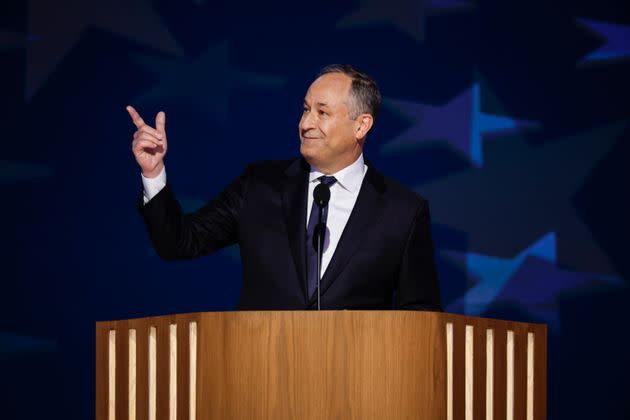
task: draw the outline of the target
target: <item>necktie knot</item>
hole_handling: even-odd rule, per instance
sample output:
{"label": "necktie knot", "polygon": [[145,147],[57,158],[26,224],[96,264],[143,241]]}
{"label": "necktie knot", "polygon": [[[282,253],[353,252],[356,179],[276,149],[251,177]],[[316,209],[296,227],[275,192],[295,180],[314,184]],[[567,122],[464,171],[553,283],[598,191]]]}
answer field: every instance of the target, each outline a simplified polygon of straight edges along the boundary
{"label": "necktie knot", "polygon": [[321,183],[329,187],[335,183],[337,181],[335,177],[333,176],[325,176],[325,175],[318,178]]}

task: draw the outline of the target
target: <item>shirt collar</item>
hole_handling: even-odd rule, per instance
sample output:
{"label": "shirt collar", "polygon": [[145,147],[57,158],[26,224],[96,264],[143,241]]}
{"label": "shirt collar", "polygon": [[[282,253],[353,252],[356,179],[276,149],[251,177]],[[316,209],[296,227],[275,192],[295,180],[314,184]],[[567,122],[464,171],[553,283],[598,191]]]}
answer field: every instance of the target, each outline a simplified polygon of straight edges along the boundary
{"label": "shirt collar", "polygon": [[[348,166],[333,174],[329,174],[329,176],[334,176],[341,187],[355,194],[360,188],[365,170],[364,159],[362,153],[355,162]],[[309,182],[314,182],[321,176],[326,175],[313,166],[311,166],[309,177]]]}

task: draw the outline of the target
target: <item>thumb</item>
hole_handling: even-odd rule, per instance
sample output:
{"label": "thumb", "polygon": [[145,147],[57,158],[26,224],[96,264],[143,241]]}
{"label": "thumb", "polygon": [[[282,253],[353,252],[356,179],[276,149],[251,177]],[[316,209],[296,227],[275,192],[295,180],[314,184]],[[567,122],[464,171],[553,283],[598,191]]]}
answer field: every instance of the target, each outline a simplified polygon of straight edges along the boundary
{"label": "thumb", "polygon": [[165,118],[166,120],[165,114],[162,110],[156,115],[156,119],[155,121],[156,125],[156,129],[164,135],[165,135]]}

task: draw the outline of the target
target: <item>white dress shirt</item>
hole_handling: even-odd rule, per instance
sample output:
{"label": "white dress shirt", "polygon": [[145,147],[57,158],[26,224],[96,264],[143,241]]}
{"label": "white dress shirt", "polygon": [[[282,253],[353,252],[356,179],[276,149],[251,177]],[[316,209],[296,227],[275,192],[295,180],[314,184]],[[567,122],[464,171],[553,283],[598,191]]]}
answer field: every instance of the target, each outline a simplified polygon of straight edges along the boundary
{"label": "white dress shirt", "polygon": [[[314,167],[310,169],[307,199],[307,209],[305,225],[305,230],[308,223],[313,203],[313,190],[319,183],[318,178],[324,175],[333,176],[338,180],[330,188],[331,195],[328,207],[326,240],[322,257],[322,276],[331,260],[357,199],[363,180],[368,169],[361,154],[355,162],[334,174],[324,174]],[[142,175],[143,189],[143,200],[145,204],[161,191],[166,184],[166,175],[165,168],[154,178],[147,178]]]}
{"label": "white dress shirt", "polygon": [[166,177],[165,166],[162,170],[155,178],[148,178],[141,174],[142,178],[143,188],[143,200],[145,204],[154,197],[165,187],[166,183]]}
{"label": "white dress shirt", "polygon": [[324,175],[333,176],[338,180],[330,187],[331,196],[328,206],[326,237],[324,244],[324,251],[322,257],[322,277],[329,264],[356,202],[363,180],[368,169],[361,154],[357,160],[349,166],[333,174],[324,174],[312,166],[309,176],[306,226],[308,226],[308,221],[313,203],[313,192],[315,188],[319,183],[318,178]]}

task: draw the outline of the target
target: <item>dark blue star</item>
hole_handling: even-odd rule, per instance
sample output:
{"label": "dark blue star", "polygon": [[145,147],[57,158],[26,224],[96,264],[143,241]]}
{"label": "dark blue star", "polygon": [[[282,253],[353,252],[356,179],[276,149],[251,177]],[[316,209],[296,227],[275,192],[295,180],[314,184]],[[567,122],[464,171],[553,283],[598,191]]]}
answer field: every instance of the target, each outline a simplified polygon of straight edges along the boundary
{"label": "dark blue star", "polygon": [[138,98],[136,102],[147,103],[168,101],[172,103],[179,103],[196,106],[200,109],[208,111],[221,119],[226,119],[228,115],[228,105],[230,92],[233,87],[238,86],[262,88],[279,88],[286,82],[283,78],[275,76],[241,71],[232,67],[229,62],[229,51],[227,41],[209,49],[193,60],[185,58],[171,59],[144,56],[137,59],[147,70],[153,73],[159,78],[159,82]]}
{"label": "dark blue star", "polygon": [[39,38],[38,42],[29,43],[27,51],[26,97],[31,98],[44,82],[63,58],[71,50],[88,27],[95,27],[106,30],[145,45],[173,54],[180,54],[181,50],[149,0],[95,0],[91,1],[75,0],[30,0],[29,5],[29,33]]}
{"label": "dark blue star", "polygon": [[23,356],[26,354],[40,353],[54,351],[57,349],[56,343],[48,339],[0,331],[0,359],[6,359],[13,356]]}
{"label": "dark blue star", "polygon": [[337,27],[344,28],[377,24],[391,24],[418,42],[423,41],[425,36],[425,17],[433,12],[442,13],[454,10],[459,10],[468,5],[468,1],[448,0],[360,0],[360,6],[354,11],[337,22]]}
{"label": "dark blue star", "polygon": [[22,47],[26,45],[29,42],[35,40],[35,37],[28,36],[22,33],[15,32],[9,31],[4,31],[0,30],[0,51],[5,50]]}
{"label": "dark blue star", "polygon": [[52,169],[46,166],[39,164],[27,162],[14,161],[0,160],[0,184],[7,184],[44,178],[52,176]]}
{"label": "dark blue star", "polygon": [[588,228],[579,217],[572,203],[572,197],[614,144],[627,124],[618,123],[539,145],[530,145],[525,139],[517,137],[485,142],[486,161],[483,167],[465,170],[421,186],[415,189],[430,200],[433,221],[453,228],[467,234],[469,249],[474,252],[506,258],[512,256],[547,232],[556,232],[558,259],[560,265],[579,271],[616,274],[608,257],[597,244]]}

